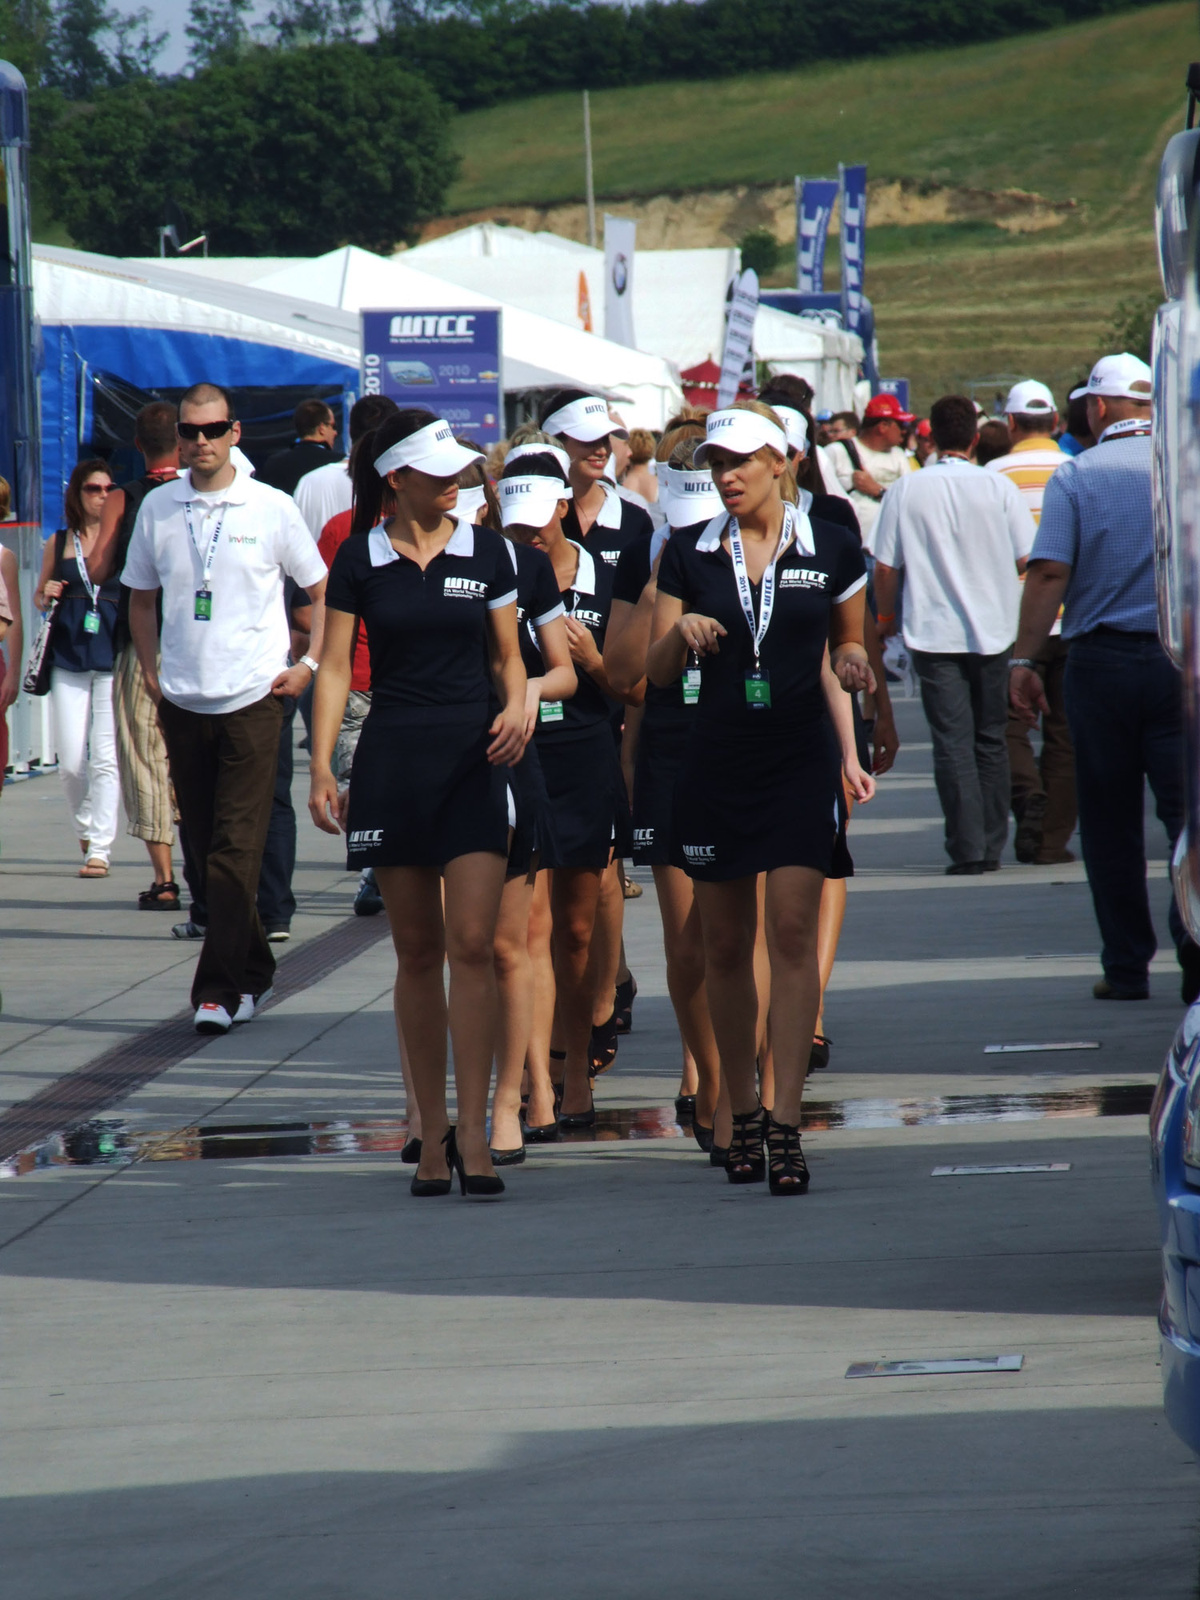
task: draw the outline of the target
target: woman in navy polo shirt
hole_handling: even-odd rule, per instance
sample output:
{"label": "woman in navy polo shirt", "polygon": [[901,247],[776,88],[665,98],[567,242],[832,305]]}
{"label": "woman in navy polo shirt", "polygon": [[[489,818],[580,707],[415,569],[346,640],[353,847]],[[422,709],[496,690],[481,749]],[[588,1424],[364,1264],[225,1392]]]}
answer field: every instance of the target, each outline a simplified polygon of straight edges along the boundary
{"label": "woman in navy polo shirt", "polygon": [[590,1127],[595,1121],[589,1074],[596,977],[593,944],[602,879],[614,858],[627,853],[631,843],[624,783],[609,722],[615,705],[601,659],[613,588],[610,569],[563,533],[564,512],[572,497],[558,450],[510,458],[497,487],[505,530],[516,542],[534,545],[549,555],[567,616],[569,642],[577,680],[575,696],[561,704],[542,702],[534,737],[554,815],[556,862],[551,885],[557,1006],[566,1048],[561,1126]]}
{"label": "woman in navy polo shirt", "polygon": [[[519,758],[525,739],[526,679],[518,642],[515,574],[505,542],[495,531],[456,519],[457,476],[477,455],[455,442],[450,426],[426,411],[409,408],[389,417],[361,442],[354,466],[354,528],[334,559],[326,646],[314,702],[310,812],[324,831],[347,830],[349,868],[374,867],[398,955],[397,1025],[408,1052],[424,1138],[413,1194],[448,1193],[447,1167],[457,1170],[463,1194],[497,1194],[505,1187],[492,1168],[486,1133],[487,1101],[497,1022],[494,940],[509,846],[511,798],[504,769]],[[348,693],[354,641],[360,617],[366,629],[371,660],[372,702],[355,755],[349,791],[341,797],[329,765]],[[446,1021],[454,1049],[459,1124],[449,1127],[446,1105]],[[394,498],[394,513],[379,523],[385,486]],[[445,958],[450,968],[449,1014],[442,983]]]}
{"label": "woman in navy polo shirt", "polygon": [[[695,730],[676,785],[674,820],[675,858],[694,881],[705,946],[708,1002],[733,1112],[733,1135],[725,1171],[734,1183],[769,1180],[772,1194],[803,1194],[810,1179],[800,1144],[801,1102],[819,996],[816,935],[824,878],[849,875],[842,773],[857,799],[868,799],[873,787],[859,765],[852,735],[835,735],[822,691],[822,665],[828,643],[833,670],[847,691],[874,687],[863,642],[866,572],[860,544],[847,529],[811,519],[785,496],[786,432],[769,407],[750,402],[709,416],[696,464],[710,466],[725,509],[694,541],[670,539],[660,564],[647,670],[650,681],[665,689],[682,675],[693,651],[702,664]],[[769,1116],[759,1104],[756,1085],[757,1002],[752,959],[757,919],[756,876],[766,872],[765,926],[772,969],[771,1033],[775,1068],[775,1104]]]}

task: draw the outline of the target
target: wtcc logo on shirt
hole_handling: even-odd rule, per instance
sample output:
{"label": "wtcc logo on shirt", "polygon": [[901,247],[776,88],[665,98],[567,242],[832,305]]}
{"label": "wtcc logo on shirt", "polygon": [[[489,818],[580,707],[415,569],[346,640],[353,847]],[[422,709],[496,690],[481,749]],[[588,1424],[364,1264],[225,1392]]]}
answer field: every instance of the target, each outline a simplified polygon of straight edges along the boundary
{"label": "wtcc logo on shirt", "polygon": [[602,550],[600,553],[603,561],[610,566],[617,566],[621,552],[618,550]]}
{"label": "wtcc logo on shirt", "polygon": [[814,570],[795,567],[784,567],[779,574],[780,588],[814,588],[823,589],[827,587],[829,577],[826,573]]}
{"label": "wtcc logo on shirt", "polygon": [[689,865],[701,866],[714,864],[716,859],[716,847],[712,845],[693,845],[683,844],[683,852]]}
{"label": "wtcc logo on shirt", "polygon": [[648,847],[653,845],[654,841],[654,829],[651,827],[647,828],[634,828],[634,838],[635,846],[640,847]]}
{"label": "wtcc logo on shirt", "polygon": [[363,849],[382,844],[383,836],[383,829],[373,830],[355,830],[349,834],[349,849]]}
{"label": "wtcc logo on shirt", "polygon": [[487,586],[483,581],[449,576],[444,579],[443,591],[444,597],[459,597],[480,600],[486,598]]}
{"label": "wtcc logo on shirt", "polygon": [[601,613],[591,610],[582,610],[577,608],[571,613],[573,617],[590,629],[599,629],[603,623],[603,618]]}

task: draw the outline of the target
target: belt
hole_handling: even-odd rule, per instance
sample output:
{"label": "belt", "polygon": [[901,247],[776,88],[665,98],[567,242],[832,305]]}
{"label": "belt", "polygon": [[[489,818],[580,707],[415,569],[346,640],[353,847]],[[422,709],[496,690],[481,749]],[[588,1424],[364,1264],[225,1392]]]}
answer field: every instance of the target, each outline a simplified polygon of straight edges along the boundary
{"label": "belt", "polygon": [[1155,631],[1146,631],[1128,630],[1102,624],[1081,634],[1072,636],[1070,643],[1097,637],[1113,637],[1123,639],[1159,642],[1159,634]]}

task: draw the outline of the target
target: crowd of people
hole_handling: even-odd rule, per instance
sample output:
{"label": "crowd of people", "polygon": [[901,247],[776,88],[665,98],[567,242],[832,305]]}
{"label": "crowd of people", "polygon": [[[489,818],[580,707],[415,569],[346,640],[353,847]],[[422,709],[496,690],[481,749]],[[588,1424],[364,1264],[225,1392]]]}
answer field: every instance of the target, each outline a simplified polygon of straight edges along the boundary
{"label": "crowd of people", "polygon": [[[64,786],[87,878],[107,875],[121,802],[154,872],[143,908],[178,910],[174,823],[192,904],[174,934],[202,941],[191,994],[197,1031],[216,1035],[251,1020],[271,995],[274,953],[294,910],[293,715],[305,718],[315,826],[344,837],[359,915],[386,914],[397,958],[395,1013],[415,1195],[498,1195],[528,1147],[595,1124],[594,1080],[611,1067],[637,995],[623,943],[628,861],[652,870],[682,1061],[677,1113],[728,1180],[797,1196],[810,1185],[800,1134],[805,1079],[831,1061],[822,1008],[845,912],[851,818],[900,749],[888,686],[901,639],[929,724],[951,876],[998,871],[1013,813],[1019,861],[1064,863],[1076,818],[1104,947],[1098,999],[1142,998],[1154,949],[1141,838],[1141,783],[1149,777],[1172,844],[1182,826],[1180,681],[1156,642],[1149,473],[1149,369],[1125,354],[1099,362],[1060,425],[1053,395],[1034,379],[1015,385],[997,422],[964,396],[943,396],[922,422],[884,393],[856,414],[813,414],[813,390],[797,376],[772,377],[758,396],[712,412],[686,407],[657,434],[628,428],[602,397],[566,389],[489,452],[430,412],[367,395],[350,410],[348,460],[325,402],[305,401],[296,414],[296,444],[252,470],[228,393],[206,382],[137,416],[144,475],[117,487],[102,459],[80,461],[67,486],[64,529],[47,542],[34,602],[53,612],[46,664]],[[14,564],[0,564],[0,630],[9,628],[5,696],[21,668]],[[1200,993],[1200,955],[1172,914],[1187,1000]],[[457,1121],[447,1115],[448,1042],[453,1049]]]}

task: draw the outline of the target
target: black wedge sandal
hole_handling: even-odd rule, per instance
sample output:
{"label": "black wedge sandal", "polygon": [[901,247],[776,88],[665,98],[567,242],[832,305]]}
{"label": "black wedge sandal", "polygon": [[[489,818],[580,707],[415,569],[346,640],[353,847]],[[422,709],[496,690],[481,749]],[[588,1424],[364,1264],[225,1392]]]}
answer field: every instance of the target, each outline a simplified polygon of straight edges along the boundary
{"label": "black wedge sandal", "polygon": [[763,1145],[768,1115],[761,1104],[753,1113],[733,1114],[731,1141],[725,1163],[727,1179],[734,1184],[749,1184],[763,1181],[766,1175],[766,1162]]}
{"label": "black wedge sandal", "polygon": [[809,1188],[810,1176],[801,1147],[800,1127],[781,1123],[767,1115],[766,1143],[769,1166],[768,1180],[770,1193],[774,1195],[805,1194]]}

